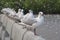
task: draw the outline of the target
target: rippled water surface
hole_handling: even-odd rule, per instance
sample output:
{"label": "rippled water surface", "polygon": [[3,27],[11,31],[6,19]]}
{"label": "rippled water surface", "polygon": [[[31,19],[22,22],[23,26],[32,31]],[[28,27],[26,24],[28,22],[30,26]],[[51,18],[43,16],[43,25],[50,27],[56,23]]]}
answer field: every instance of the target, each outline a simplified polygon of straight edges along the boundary
{"label": "rippled water surface", "polygon": [[60,15],[45,15],[44,18],[45,16],[45,20],[44,25],[40,26],[37,30],[37,33],[47,40],[60,40]]}

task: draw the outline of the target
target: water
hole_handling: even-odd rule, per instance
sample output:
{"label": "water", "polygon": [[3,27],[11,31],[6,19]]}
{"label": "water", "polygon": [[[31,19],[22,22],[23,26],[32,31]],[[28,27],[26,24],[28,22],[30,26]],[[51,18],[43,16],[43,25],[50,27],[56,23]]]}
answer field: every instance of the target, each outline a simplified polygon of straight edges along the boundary
{"label": "water", "polygon": [[37,30],[38,35],[40,35],[47,40],[60,40],[60,15],[45,15],[45,20],[44,25],[40,26]]}

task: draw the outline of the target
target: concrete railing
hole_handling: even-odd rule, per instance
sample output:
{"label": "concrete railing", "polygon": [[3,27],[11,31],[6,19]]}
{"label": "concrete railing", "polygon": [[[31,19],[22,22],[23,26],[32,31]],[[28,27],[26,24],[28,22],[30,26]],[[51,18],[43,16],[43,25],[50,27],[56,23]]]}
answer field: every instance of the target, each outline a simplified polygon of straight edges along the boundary
{"label": "concrete railing", "polygon": [[[2,34],[1,38],[3,39],[1,40],[5,40],[7,39],[4,39],[9,37],[9,39],[8,40],[12,40],[10,39],[15,40],[46,40],[42,38],[42,39],[38,37],[40,36],[35,35],[34,32],[31,31],[27,28],[25,28],[31,26],[29,25],[23,24],[19,22],[16,23],[17,19],[15,19],[4,14],[2,14],[0,15],[0,19],[1,25],[2,27],[0,31],[1,33],[0,34]],[[6,36],[8,33],[8,37]]]}

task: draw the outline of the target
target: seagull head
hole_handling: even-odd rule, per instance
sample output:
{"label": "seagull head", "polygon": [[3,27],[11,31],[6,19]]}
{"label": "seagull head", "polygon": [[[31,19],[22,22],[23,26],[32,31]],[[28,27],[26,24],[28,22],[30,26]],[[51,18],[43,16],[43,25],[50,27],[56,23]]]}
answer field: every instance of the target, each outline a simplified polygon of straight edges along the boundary
{"label": "seagull head", "polygon": [[21,13],[22,12],[25,10],[21,9]]}
{"label": "seagull head", "polygon": [[43,17],[43,12],[39,12],[38,17],[39,19],[42,15]]}
{"label": "seagull head", "polygon": [[33,11],[31,10],[29,10],[29,13],[33,13]]}
{"label": "seagull head", "polygon": [[18,9],[18,12],[21,12],[21,9]]}
{"label": "seagull head", "polygon": [[42,17],[43,13],[44,12],[39,12],[39,16],[40,14]]}

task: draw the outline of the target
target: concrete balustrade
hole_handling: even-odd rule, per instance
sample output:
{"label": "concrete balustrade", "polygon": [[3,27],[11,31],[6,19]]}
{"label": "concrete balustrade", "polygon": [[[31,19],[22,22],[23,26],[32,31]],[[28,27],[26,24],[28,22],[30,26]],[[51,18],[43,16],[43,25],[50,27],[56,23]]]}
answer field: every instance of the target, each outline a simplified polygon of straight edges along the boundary
{"label": "concrete balustrade", "polygon": [[5,26],[5,15],[4,14],[0,14],[0,38],[3,40],[4,40],[3,37],[4,39],[3,35],[4,37],[5,31],[3,31],[3,30]]}
{"label": "concrete balustrade", "polygon": [[1,22],[3,25],[4,19],[4,15],[2,13],[1,18]]}
{"label": "concrete balustrade", "polygon": [[8,18],[5,14],[4,17],[3,27],[4,26],[6,28],[8,20]]}
{"label": "concrete balustrade", "polygon": [[[22,33],[23,32],[22,30],[23,30],[24,26],[20,25],[16,23],[13,25],[13,29],[12,29],[12,38],[13,40],[17,40],[15,38],[17,38],[19,36],[19,32],[21,32]],[[25,31],[25,30],[24,31]]]}
{"label": "concrete balustrade", "polygon": [[[15,40],[35,40],[34,37],[35,36],[34,32],[31,31],[31,29],[32,27],[30,26],[32,25],[27,25],[23,23],[18,23],[20,22],[16,23],[16,21],[15,23],[16,19],[10,17],[4,14],[0,16],[0,19],[2,23],[2,27],[5,27],[5,29],[6,30],[2,31],[2,40],[5,40],[7,38],[8,40],[12,40],[10,39]],[[10,35],[8,37],[5,36],[6,32]],[[2,30],[1,28],[0,31]],[[31,27],[31,28],[30,28],[28,27]],[[30,33],[31,33],[31,34],[30,35]]]}
{"label": "concrete balustrade", "polygon": [[13,26],[14,23],[16,23],[12,20],[8,18],[7,22],[8,21],[7,23],[6,30],[7,31],[10,36],[11,34],[11,30]]}

